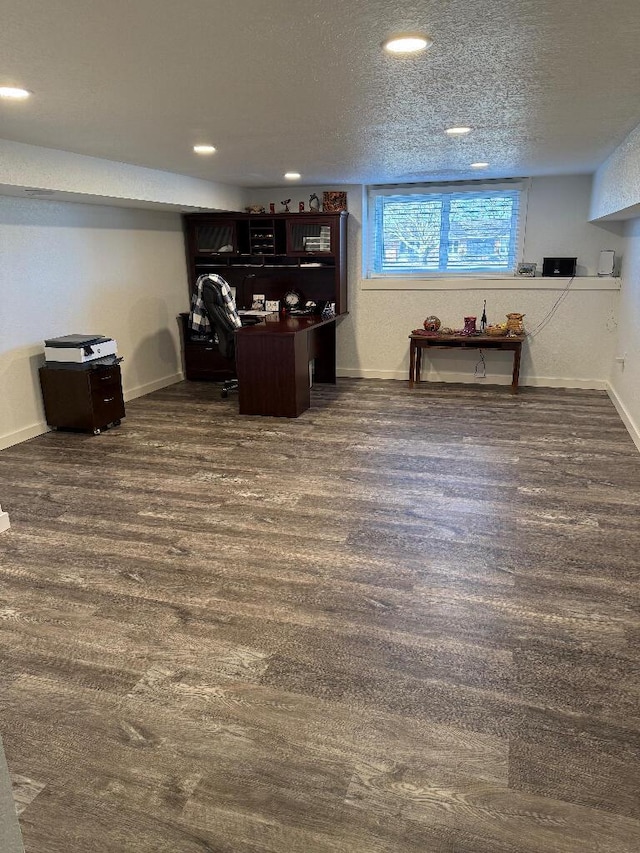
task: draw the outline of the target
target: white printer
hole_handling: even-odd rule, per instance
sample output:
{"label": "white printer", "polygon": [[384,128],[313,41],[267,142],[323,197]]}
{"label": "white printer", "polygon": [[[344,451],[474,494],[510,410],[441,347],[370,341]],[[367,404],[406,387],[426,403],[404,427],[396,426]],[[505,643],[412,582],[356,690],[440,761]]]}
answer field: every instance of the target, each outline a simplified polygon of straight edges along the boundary
{"label": "white printer", "polygon": [[45,358],[47,362],[57,362],[82,365],[103,358],[117,355],[117,345],[116,340],[98,335],[72,334],[62,337],[45,340]]}

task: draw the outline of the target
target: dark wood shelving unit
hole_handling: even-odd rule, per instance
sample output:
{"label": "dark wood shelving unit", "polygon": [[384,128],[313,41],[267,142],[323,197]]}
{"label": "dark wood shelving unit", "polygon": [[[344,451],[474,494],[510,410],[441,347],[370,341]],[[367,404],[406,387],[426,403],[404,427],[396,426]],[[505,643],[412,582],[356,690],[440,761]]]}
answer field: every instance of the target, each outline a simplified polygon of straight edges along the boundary
{"label": "dark wood shelving unit", "polygon": [[[338,317],[347,313],[347,213],[252,214],[212,213],[184,214],[183,220],[190,289],[191,294],[199,276],[206,273],[219,273],[235,290],[238,309],[250,309],[254,294],[263,294],[267,300],[280,301],[288,290],[300,292],[303,301],[325,301],[333,303]],[[192,339],[183,316],[180,321],[183,344],[185,374],[188,379],[209,379],[219,381],[229,372],[211,341]]]}

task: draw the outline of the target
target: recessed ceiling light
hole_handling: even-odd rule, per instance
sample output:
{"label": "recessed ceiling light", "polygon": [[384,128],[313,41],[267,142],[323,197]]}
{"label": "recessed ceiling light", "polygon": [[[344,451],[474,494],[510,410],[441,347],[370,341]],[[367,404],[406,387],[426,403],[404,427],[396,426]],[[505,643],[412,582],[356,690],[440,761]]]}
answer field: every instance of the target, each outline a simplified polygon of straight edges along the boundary
{"label": "recessed ceiling light", "polygon": [[484,169],[489,167],[489,163],[485,162],[478,162],[470,164],[470,167],[474,169]]}
{"label": "recessed ceiling light", "polygon": [[433,44],[432,39],[423,34],[413,33],[406,33],[394,35],[383,43],[383,46],[386,51],[395,55],[411,54],[428,49]]}
{"label": "recessed ceiling light", "polygon": [[0,87],[0,97],[7,99],[19,100],[23,100],[29,97],[32,93],[27,90],[15,87]]}
{"label": "recessed ceiling light", "polygon": [[459,126],[461,127],[453,127],[449,128],[445,131],[448,135],[455,136],[460,136],[465,135],[471,132],[471,128],[469,127]]}
{"label": "recessed ceiling light", "polygon": [[194,152],[200,154],[211,154],[216,151],[215,147],[211,145],[196,145],[192,148]]}
{"label": "recessed ceiling light", "polygon": [[288,172],[283,176],[288,180],[297,180],[301,178],[301,174],[297,172]]}

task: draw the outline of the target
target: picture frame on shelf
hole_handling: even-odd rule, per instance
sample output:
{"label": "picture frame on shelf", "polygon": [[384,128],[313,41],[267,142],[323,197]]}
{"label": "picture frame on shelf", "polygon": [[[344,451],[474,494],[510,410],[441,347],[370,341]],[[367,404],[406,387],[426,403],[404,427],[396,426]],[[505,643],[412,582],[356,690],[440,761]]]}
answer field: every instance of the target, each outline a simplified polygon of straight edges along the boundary
{"label": "picture frame on shelf", "polygon": [[339,212],[347,210],[347,195],[346,191],[325,191],[323,194],[323,212]]}
{"label": "picture frame on shelf", "polygon": [[534,278],[536,274],[537,264],[534,262],[522,262],[517,264],[516,275],[519,277]]}

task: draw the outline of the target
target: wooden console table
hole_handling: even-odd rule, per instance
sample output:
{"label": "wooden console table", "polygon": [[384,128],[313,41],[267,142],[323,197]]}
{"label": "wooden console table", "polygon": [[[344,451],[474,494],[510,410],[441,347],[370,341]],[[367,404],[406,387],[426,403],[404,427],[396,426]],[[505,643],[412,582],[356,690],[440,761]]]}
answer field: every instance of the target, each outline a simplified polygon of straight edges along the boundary
{"label": "wooden console table", "polygon": [[511,388],[511,393],[516,394],[518,390],[518,385],[522,343],[525,339],[525,335],[497,337],[484,334],[468,335],[448,335],[436,334],[427,336],[411,334],[410,339],[410,357],[409,384],[410,388],[421,381],[421,365],[423,349],[436,348],[458,348],[495,349],[513,351],[513,370]]}

